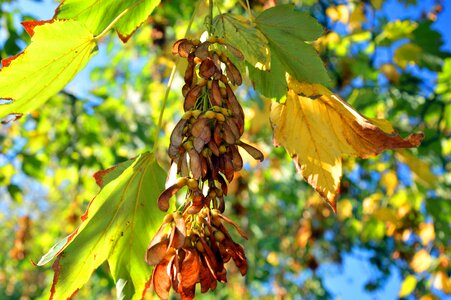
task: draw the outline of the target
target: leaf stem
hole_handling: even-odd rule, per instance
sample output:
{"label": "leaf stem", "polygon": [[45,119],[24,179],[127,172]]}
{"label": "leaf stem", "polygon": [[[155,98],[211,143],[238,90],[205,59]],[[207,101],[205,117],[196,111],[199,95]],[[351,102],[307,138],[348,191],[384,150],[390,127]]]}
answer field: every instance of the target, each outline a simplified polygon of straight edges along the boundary
{"label": "leaf stem", "polygon": [[114,27],[123,16],[129,12],[129,8],[127,8],[116,17],[102,32],[98,35],[94,37],[94,40],[98,40],[104,37],[108,32],[110,30]]}

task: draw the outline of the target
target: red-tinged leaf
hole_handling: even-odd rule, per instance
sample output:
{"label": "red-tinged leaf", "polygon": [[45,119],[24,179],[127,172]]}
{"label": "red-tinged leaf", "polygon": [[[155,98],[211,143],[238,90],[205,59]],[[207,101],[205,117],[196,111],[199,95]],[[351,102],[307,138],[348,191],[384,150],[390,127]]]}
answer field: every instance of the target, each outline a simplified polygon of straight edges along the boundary
{"label": "red-tinged leaf", "polygon": [[[42,265],[57,257],[53,267],[55,272],[51,292],[52,299],[68,299],[88,281],[93,271],[107,259],[113,277],[120,288],[120,297],[128,299],[140,299],[147,288],[149,279],[151,275],[151,267],[144,261],[149,237],[155,235],[165,215],[154,205],[159,193],[164,187],[166,174],[158,165],[153,155],[149,153],[140,155],[136,158],[103,174],[103,185],[97,196],[92,200],[81,224],[76,231],[58,243],[39,261],[37,265]],[[115,174],[116,178],[111,177]]]}
{"label": "red-tinged leaf", "polygon": [[107,28],[110,23],[126,10],[127,11],[115,26],[116,31],[123,42],[126,42],[138,27],[148,18],[155,8],[160,2],[160,0],[127,0],[123,1],[109,0],[100,1],[96,0],[64,0],[56,11],[55,19],[73,19],[84,23],[93,34],[97,35]]}
{"label": "red-tinged leaf", "polygon": [[30,32],[34,33],[31,39],[31,44],[20,54],[3,62],[4,67],[0,71],[0,99],[13,99],[11,103],[0,104],[0,119],[10,114],[19,114],[29,112],[37,108],[47,101],[50,97],[59,92],[86,64],[96,52],[97,44],[92,34],[82,23],[72,20],[66,21],[59,21],[39,23],[26,23]]}
{"label": "red-tinged leaf", "polygon": [[53,23],[55,21],[53,20],[44,20],[46,21],[38,20],[32,20],[30,21],[25,21],[21,23],[23,26],[25,30],[29,35],[31,37],[33,37],[35,27],[38,26],[49,23]]}

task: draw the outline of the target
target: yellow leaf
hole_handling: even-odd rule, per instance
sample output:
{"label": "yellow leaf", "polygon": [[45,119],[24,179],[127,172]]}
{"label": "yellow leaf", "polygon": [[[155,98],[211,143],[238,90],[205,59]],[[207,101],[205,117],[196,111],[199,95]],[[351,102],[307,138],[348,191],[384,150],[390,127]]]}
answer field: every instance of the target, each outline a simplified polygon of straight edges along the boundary
{"label": "yellow leaf", "polygon": [[429,253],[426,250],[422,249],[422,250],[418,251],[413,257],[410,263],[410,266],[414,272],[420,273],[426,271],[431,265],[433,260]]}
{"label": "yellow leaf", "polygon": [[344,200],[340,200],[340,204],[337,209],[337,214],[340,221],[341,219],[341,221],[346,219],[352,217],[353,213],[352,212],[352,204],[350,200],[348,199],[342,199]]}
{"label": "yellow leaf", "polygon": [[433,284],[432,282],[433,287],[439,290],[441,290],[445,293],[447,294],[451,293],[451,280],[449,276],[443,271],[439,271],[433,275]]}
{"label": "yellow leaf", "polygon": [[383,186],[385,186],[386,190],[387,196],[391,196],[393,195],[395,190],[398,185],[398,178],[395,171],[392,170],[383,174],[380,181]]}
{"label": "yellow leaf", "polygon": [[430,224],[422,223],[421,225],[420,223],[418,234],[420,237],[423,245],[428,245],[430,242],[435,240],[435,233],[434,226],[431,222]]}
{"label": "yellow leaf", "polygon": [[436,186],[438,179],[431,171],[431,166],[417,157],[412,155],[406,151],[401,151],[396,153],[395,157],[404,164],[408,165],[412,172],[413,172],[414,180],[418,182],[428,188],[433,188]]}
{"label": "yellow leaf", "polygon": [[412,275],[408,275],[404,280],[401,285],[401,286],[398,297],[399,295],[400,299],[402,297],[408,296],[411,292],[412,293],[415,288],[417,283],[417,279]]}
{"label": "yellow leaf", "polygon": [[[270,117],[274,134],[274,144],[283,146],[294,160],[299,171],[304,178],[323,198],[335,212],[336,206],[336,199],[339,193],[342,170],[342,155],[349,155],[366,158],[376,155],[384,150],[389,149],[417,147],[421,142],[423,133],[412,134],[405,139],[402,138],[394,131],[388,133],[383,130],[372,121],[362,116],[349,105],[322,85],[289,81],[288,85],[289,89],[285,103],[273,105]],[[389,123],[385,120],[383,124]],[[385,130],[389,127],[385,125]]]}
{"label": "yellow leaf", "polygon": [[342,23],[347,23],[349,19],[349,10],[347,6],[345,5],[339,5],[337,6],[330,6],[326,9],[326,13],[329,18],[334,22],[338,21]]}

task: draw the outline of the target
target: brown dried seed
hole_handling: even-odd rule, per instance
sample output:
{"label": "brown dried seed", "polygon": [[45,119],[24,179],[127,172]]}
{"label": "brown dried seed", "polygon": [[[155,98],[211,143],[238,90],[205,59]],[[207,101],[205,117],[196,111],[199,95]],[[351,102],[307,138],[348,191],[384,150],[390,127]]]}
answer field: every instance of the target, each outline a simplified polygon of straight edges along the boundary
{"label": "brown dried seed", "polygon": [[225,123],[223,123],[223,137],[224,141],[228,144],[231,145],[235,144],[235,142],[239,140],[239,137],[237,138],[232,131],[229,126]]}
{"label": "brown dried seed", "polygon": [[250,154],[253,158],[257,160],[262,161],[264,160],[264,156],[262,152],[256,148],[252,146],[241,141],[240,140],[237,144]]}
{"label": "brown dried seed", "polygon": [[178,173],[182,176],[184,177],[188,177],[189,175],[189,171],[186,152],[184,152],[180,157],[178,161]]}
{"label": "brown dried seed", "polygon": [[230,182],[233,180],[234,176],[234,168],[232,162],[232,158],[230,154],[229,153],[225,153],[222,158],[223,158],[224,164],[224,168],[223,172],[228,182]]}
{"label": "brown dried seed", "polygon": [[216,144],[212,139],[208,144],[209,149],[211,150],[214,155],[218,156],[220,155],[218,146]]}
{"label": "brown dried seed", "polygon": [[168,245],[169,241],[166,237],[166,239],[148,248],[146,254],[145,261],[150,265],[156,265],[160,263],[163,260],[167,253]]}
{"label": "brown dried seed", "polygon": [[233,119],[234,118],[227,118],[225,122],[225,126],[226,124],[228,128],[229,128],[233,135],[236,139],[238,141],[242,134],[241,134],[239,129],[237,125]]}
{"label": "brown dried seed", "polygon": [[[221,186],[221,190],[219,191],[222,191],[222,194],[227,195],[228,193],[228,186],[223,176],[219,174],[217,179]],[[217,192],[218,195],[222,195],[221,194]]]}
{"label": "brown dried seed", "polygon": [[193,178],[198,180],[199,179],[201,178],[202,174],[201,164],[200,160],[200,156],[198,152],[195,151],[197,150],[191,149],[188,153],[190,157],[190,164],[192,175]]}
{"label": "brown dried seed", "polygon": [[185,71],[184,78],[185,83],[189,86],[191,86],[192,85],[195,71],[195,67],[196,65],[194,61],[194,54],[190,54],[188,57],[188,65]]}
{"label": "brown dried seed", "polygon": [[232,62],[228,59],[226,63],[226,72],[229,79],[232,84],[237,85],[241,85],[242,83],[242,79],[240,71],[237,68]]}
{"label": "brown dried seed", "polygon": [[219,126],[215,126],[214,136],[214,140],[217,146],[220,146],[222,141],[222,137],[221,128]]}
{"label": "brown dried seed", "polygon": [[182,261],[181,266],[180,275],[181,273],[181,285],[186,288],[189,287],[194,286],[197,282],[199,278],[200,266],[201,264],[199,256],[194,249],[185,249],[186,253],[185,259]]}
{"label": "brown dried seed", "polygon": [[211,59],[205,59],[201,64],[199,68],[199,72],[200,76],[206,79],[208,79],[212,77],[213,75],[219,71],[214,63]]}
{"label": "brown dried seed", "polygon": [[176,125],[173,130],[170,137],[170,146],[177,148],[182,144],[184,138],[183,131],[184,128],[187,122],[187,120],[185,119],[180,119],[180,120]]}
{"label": "brown dried seed", "polygon": [[193,108],[203,88],[203,87],[199,85],[195,85],[194,87],[190,89],[190,90],[186,95],[184,103],[184,110],[187,111]]}
{"label": "brown dried seed", "polygon": [[187,58],[194,48],[194,46],[190,40],[186,40],[182,42],[181,42],[178,47],[178,52],[179,56],[183,58]]}
{"label": "brown dried seed", "polygon": [[187,180],[185,177],[181,177],[177,183],[169,187],[161,193],[158,199],[158,205],[159,209],[163,211],[167,211],[169,207],[169,199],[178,191],[183,187],[186,185]]}
{"label": "brown dried seed", "polygon": [[202,61],[208,58],[209,56],[209,51],[208,49],[211,44],[211,43],[207,41],[202,43],[196,48],[195,52],[195,56],[201,59]]}
{"label": "brown dried seed", "polygon": [[179,47],[181,43],[188,41],[186,38],[178,40],[173,44],[172,49],[172,54],[178,54],[179,50]]}
{"label": "brown dried seed", "polygon": [[219,86],[219,84],[217,80],[213,80],[211,86],[211,88],[210,93],[211,91],[210,101],[213,106],[221,106],[222,100],[221,92]]}
{"label": "brown dried seed", "polygon": [[167,267],[169,262],[169,260],[164,260],[158,264],[155,268],[153,272],[152,279],[153,286],[156,293],[161,299],[168,299],[169,295],[169,291],[171,286],[171,280],[169,276],[167,271]]}
{"label": "brown dried seed", "polygon": [[229,85],[227,83],[226,88],[227,95],[226,100],[227,107],[232,111],[233,115],[243,122],[244,124],[244,112],[233,91]]}
{"label": "brown dried seed", "polygon": [[240,60],[243,60],[244,58],[244,56],[240,50],[236,48],[229,44],[225,44],[226,48],[236,57]]}
{"label": "brown dried seed", "polygon": [[243,165],[243,161],[241,156],[237,148],[238,147],[234,145],[230,147],[232,154],[232,162],[235,171],[239,171],[242,169]]}

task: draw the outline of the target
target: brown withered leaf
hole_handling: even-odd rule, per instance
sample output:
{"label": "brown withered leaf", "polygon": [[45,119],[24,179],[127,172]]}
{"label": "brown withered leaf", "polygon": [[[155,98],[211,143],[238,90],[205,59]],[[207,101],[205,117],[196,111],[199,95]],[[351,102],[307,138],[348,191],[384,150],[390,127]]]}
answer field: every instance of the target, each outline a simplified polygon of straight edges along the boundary
{"label": "brown withered leaf", "polygon": [[423,138],[423,133],[410,134],[406,139],[401,138],[393,129],[387,120],[370,120],[361,115],[345,102],[322,85],[302,83],[291,80],[288,85],[289,89],[286,102],[282,104],[277,104],[272,107],[271,118],[274,135],[274,144],[283,146],[294,160],[300,172],[304,178],[323,198],[330,205],[335,212],[336,208],[336,199],[339,193],[342,170],[342,155],[349,155],[366,158],[376,155],[387,149],[409,148],[419,146]]}

